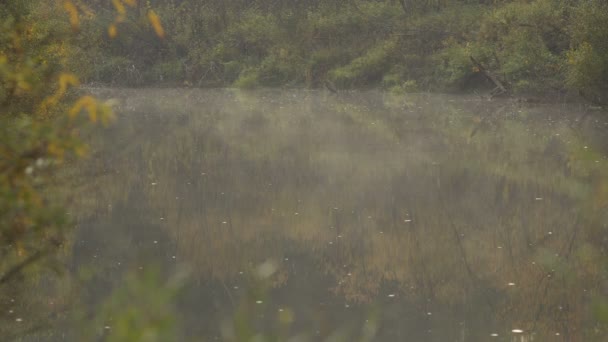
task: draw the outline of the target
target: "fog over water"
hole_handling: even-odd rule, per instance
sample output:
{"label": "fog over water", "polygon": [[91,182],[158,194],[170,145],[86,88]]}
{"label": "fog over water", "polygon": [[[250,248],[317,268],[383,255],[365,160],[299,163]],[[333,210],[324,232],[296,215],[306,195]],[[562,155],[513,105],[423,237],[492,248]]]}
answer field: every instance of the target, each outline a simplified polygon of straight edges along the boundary
{"label": "fog over water", "polygon": [[92,89],[97,97],[115,100],[118,119],[111,127],[91,133],[92,156],[80,166],[74,188],[79,193],[70,210],[77,223],[72,272],[92,265],[99,271],[89,286],[91,304],[113,289],[129,267],[159,267],[165,275],[186,270],[189,275],[178,302],[179,320],[188,335],[221,338],[226,321],[244,301],[256,327],[275,327],[288,310],[294,336],[300,334],[306,340],[329,340],[342,333],[348,341],[373,332],[377,341],[576,341],[592,322],[588,314],[595,298],[605,293],[605,207],[608,203],[608,169],[605,120],[578,105],[521,103],[513,100],[485,100],[478,97],[431,94],[392,95],[377,91],[331,93],[305,90]]}

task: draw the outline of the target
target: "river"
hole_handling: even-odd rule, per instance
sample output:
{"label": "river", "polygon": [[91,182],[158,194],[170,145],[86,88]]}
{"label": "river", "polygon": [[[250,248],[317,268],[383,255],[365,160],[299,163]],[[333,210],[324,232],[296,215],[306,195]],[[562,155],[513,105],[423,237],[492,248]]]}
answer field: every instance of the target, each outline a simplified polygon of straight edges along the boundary
{"label": "river", "polygon": [[596,327],[607,318],[599,305],[607,299],[606,206],[608,202],[607,118],[578,104],[529,104],[507,99],[489,101],[473,96],[430,94],[393,95],[375,91],[331,93],[305,90],[93,89],[95,96],[116,101],[117,122],[91,134],[92,153],[79,168],[78,194],[70,211],[76,223],[71,272],[90,266],[96,271],[85,289],[91,306],[96,306],[127,274],[156,267],[165,278],[180,272],[187,274],[175,301],[177,321],[186,339],[222,340],[238,334],[239,324],[249,325],[254,333],[280,333],[306,341],[600,341]]}

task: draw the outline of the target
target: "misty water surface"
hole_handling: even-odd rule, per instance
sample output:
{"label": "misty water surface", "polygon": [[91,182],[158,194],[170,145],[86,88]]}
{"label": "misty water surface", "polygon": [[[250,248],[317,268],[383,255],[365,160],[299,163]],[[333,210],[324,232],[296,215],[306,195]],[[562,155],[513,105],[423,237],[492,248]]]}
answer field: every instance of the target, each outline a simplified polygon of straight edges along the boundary
{"label": "misty water surface", "polygon": [[[576,341],[595,324],[593,305],[606,294],[604,211],[608,200],[608,163],[601,142],[608,124],[580,106],[555,104],[529,105],[510,100],[487,101],[479,98],[438,95],[390,95],[375,91],[332,94],[320,91],[288,90],[243,91],[178,89],[124,90],[94,89],[97,96],[116,99],[118,119],[112,127],[93,133],[93,153],[80,172],[84,181],[72,211],[79,226],[74,251],[74,269],[93,266],[97,274],[91,286],[92,302],[112,289],[128,269],[158,265],[167,273],[188,268],[190,276],[178,302],[180,321],[188,336],[213,340],[222,336],[222,324],[244,300],[250,302],[250,315],[260,329],[274,329],[279,311],[291,310],[294,315],[293,335],[301,334],[316,342],[340,331],[350,341],[376,327],[376,341]],[[246,295],[258,283],[252,279],[261,265],[268,266],[267,291]]]}

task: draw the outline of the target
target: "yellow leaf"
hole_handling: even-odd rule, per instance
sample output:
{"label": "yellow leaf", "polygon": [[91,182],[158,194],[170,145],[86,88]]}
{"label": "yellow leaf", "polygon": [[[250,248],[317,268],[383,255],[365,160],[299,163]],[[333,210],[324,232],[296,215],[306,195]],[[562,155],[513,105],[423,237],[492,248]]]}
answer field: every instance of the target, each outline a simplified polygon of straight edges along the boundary
{"label": "yellow leaf", "polygon": [[54,156],[59,159],[63,159],[64,153],[65,152],[63,148],[55,143],[51,142],[47,147],[47,150],[50,155]]}
{"label": "yellow leaf", "polygon": [[114,7],[119,14],[119,15],[123,16],[126,14],[126,10],[121,0],[112,0]]}
{"label": "yellow leaf", "polygon": [[115,38],[117,34],[117,28],[115,24],[111,24],[108,28],[108,34],[111,39]]}
{"label": "yellow leaf", "polygon": [[97,122],[97,103],[95,99],[91,96],[83,96],[75,102],[75,103],[72,107],[68,112],[68,116],[72,119],[76,117],[83,109],[87,110],[89,113],[89,117],[92,122]]}
{"label": "yellow leaf", "polygon": [[159,16],[153,11],[151,9],[148,13],[148,18],[157,36],[161,38],[164,38],[165,34],[165,32],[161,24]]}
{"label": "yellow leaf", "polygon": [[59,101],[65,94],[69,86],[77,86],[79,83],[78,79],[73,74],[67,73],[60,74],[58,82],[59,86],[56,92],[52,95],[48,97],[41,103],[40,108],[40,113],[46,113],[48,108],[56,105]]}
{"label": "yellow leaf", "polygon": [[79,26],[79,19],[78,10],[76,6],[69,0],[65,0],[63,4],[64,9],[65,9],[69,16],[69,20],[73,30],[78,30]]}
{"label": "yellow leaf", "polygon": [[85,157],[88,153],[88,147],[85,145],[80,145],[76,147],[74,151],[77,156],[80,157]]}

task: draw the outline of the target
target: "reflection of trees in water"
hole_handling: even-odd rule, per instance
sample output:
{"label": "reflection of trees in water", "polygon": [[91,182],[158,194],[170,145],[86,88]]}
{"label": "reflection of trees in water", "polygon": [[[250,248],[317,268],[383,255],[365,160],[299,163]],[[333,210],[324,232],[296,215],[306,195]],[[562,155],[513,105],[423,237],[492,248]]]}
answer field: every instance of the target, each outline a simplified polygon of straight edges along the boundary
{"label": "reflection of trees in water", "polygon": [[472,334],[506,325],[536,332],[541,340],[560,332],[565,340],[580,340],[593,325],[589,315],[589,300],[602,291],[601,230],[595,229],[598,209],[587,203],[592,184],[602,176],[603,159],[595,166],[576,154],[583,142],[565,123],[555,119],[545,126],[542,110],[503,103],[496,117],[477,125],[488,106],[435,97],[415,97],[397,101],[372,93],[346,99],[327,98],[317,93],[295,92],[237,93],[210,91],[151,100],[154,94],[130,94],[124,119],[115,127],[89,167],[106,171],[84,199],[98,199],[76,205],[83,218],[107,203],[128,199],[131,191],[143,191],[142,203],[126,203],[126,207],[146,206],[150,222],[161,225],[169,236],[167,253],[189,263],[200,277],[226,282],[266,258],[283,261],[275,286],[285,286],[298,270],[298,260],[289,259],[300,252],[333,282],[327,289],[349,303],[369,303],[393,295],[424,315],[432,312],[437,317],[461,317]]}

